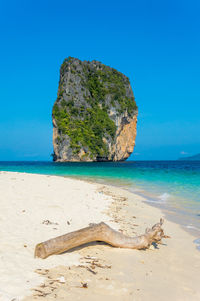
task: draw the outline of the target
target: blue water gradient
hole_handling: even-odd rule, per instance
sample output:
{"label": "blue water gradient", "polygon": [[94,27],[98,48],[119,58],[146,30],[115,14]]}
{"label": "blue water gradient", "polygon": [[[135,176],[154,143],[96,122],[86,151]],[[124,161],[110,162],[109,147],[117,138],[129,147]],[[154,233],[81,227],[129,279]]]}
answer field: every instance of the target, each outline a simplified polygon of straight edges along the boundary
{"label": "blue water gradient", "polygon": [[76,177],[87,180],[92,180],[103,183],[116,185],[130,190],[145,196],[148,202],[161,207],[166,210],[177,214],[182,221],[184,220],[183,224],[189,228],[200,229],[200,161],[128,161],[124,162],[105,162],[69,163],[41,162],[0,162],[0,171],[13,171],[31,173],[54,175]]}

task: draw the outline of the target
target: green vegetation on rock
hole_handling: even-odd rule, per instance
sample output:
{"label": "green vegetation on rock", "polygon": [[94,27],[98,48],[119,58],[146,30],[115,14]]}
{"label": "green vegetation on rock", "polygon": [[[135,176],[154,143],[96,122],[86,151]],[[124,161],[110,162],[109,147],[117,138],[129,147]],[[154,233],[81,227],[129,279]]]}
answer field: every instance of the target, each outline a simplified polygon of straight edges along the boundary
{"label": "green vegetation on rock", "polygon": [[106,145],[103,141],[103,137],[107,134],[113,139],[115,134],[116,128],[115,123],[111,120],[106,112],[98,107],[97,105],[92,108],[88,108],[83,120],[76,118],[71,118],[71,116],[77,116],[77,109],[72,106],[70,106],[66,103],[60,110],[57,104],[54,105],[53,114],[56,120],[59,132],[63,135],[67,135],[71,138],[70,145],[73,150],[74,155],[79,152],[82,146],[88,148],[91,154],[91,159],[95,155],[102,157],[106,156],[108,151]]}

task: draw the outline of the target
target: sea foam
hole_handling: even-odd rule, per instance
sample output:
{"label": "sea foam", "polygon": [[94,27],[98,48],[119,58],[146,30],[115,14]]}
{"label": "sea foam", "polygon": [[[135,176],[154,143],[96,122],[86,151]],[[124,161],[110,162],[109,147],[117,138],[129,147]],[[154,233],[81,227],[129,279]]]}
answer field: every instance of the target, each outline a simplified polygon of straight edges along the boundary
{"label": "sea foam", "polygon": [[162,194],[159,196],[160,201],[161,200],[162,201],[166,201],[168,198],[169,200],[170,194],[166,192]]}

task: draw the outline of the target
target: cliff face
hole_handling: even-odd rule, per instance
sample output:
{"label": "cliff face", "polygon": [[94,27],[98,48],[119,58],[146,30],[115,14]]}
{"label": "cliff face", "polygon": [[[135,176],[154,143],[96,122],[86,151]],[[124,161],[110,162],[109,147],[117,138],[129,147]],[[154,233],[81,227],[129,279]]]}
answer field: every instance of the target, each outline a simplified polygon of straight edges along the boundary
{"label": "cliff face", "polygon": [[137,108],[129,80],[126,76],[116,70],[96,61],[88,62],[69,57],[62,64],[60,70],[60,78],[57,99],[53,107],[53,139],[54,153],[53,160],[62,162],[67,161],[121,161],[127,159],[133,151],[135,143],[137,118]]}

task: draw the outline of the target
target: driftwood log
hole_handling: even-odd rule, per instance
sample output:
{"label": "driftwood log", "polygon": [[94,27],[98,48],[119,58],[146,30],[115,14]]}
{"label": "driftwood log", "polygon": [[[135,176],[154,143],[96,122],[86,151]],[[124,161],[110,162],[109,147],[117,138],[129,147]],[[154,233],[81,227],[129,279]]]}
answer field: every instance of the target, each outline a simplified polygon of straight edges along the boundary
{"label": "driftwood log", "polygon": [[44,259],[51,255],[55,254],[59,254],[78,246],[91,242],[98,241],[102,241],[107,243],[115,247],[123,248],[138,249],[145,249],[149,248],[152,243],[160,243],[162,238],[168,238],[168,236],[164,235],[164,231],[161,227],[164,220],[160,218],[160,222],[154,225],[151,229],[147,228],[144,234],[139,236],[133,237],[129,237],[113,229],[103,222],[96,224],[92,224],[88,227],[51,239],[41,243],[37,244],[35,248],[35,257],[43,258]]}

